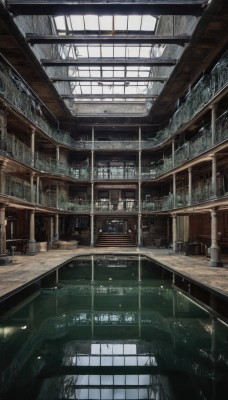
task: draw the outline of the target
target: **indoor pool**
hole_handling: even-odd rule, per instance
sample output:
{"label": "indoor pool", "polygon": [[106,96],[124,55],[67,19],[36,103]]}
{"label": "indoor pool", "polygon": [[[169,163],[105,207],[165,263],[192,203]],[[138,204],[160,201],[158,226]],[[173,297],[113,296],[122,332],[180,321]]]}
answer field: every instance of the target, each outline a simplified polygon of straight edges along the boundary
{"label": "indoor pool", "polygon": [[79,257],[59,269],[58,276],[58,284],[54,284],[53,275],[44,283],[40,281],[40,290],[5,315],[0,316],[0,399],[52,400],[57,399],[107,399],[200,400],[220,400],[227,399],[228,382],[228,328],[224,321],[216,317],[205,308],[188,298],[188,296],[172,285],[171,274],[148,259],[143,257],[129,256],[97,256]]}

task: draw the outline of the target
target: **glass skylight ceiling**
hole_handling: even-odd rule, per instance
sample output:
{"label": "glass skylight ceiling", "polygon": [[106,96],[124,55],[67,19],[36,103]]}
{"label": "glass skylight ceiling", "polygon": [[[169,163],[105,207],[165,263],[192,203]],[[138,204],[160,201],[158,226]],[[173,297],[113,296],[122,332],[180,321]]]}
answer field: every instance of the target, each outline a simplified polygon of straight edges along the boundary
{"label": "glass skylight ceiling", "polygon": [[[133,102],[142,104],[153,100],[154,96],[148,97],[152,90],[152,85],[155,83],[147,80],[153,76],[153,67],[147,66],[118,66],[120,65],[101,66],[95,65],[99,59],[106,58],[116,60],[120,58],[133,58],[138,59],[143,58],[160,57],[164,49],[164,45],[110,44],[99,44],[99,34],[113,35],[114,39],[116,34],[127,34],[134,33],[141,34],[145,33],[150,34],[154,34],[156,30],[157,20],[155,17],[148,15],[121,15],[109,16],[87,15],[71,15],[69,16],[59,16],[54,18],[54,23],[57,34],[62,36],[69,35],[85,35],[85,44],[63,44],[59,45],[59,49],[60,57],[65,60],[72,59],[89,59],[94,62],[87,66],[68,66],[68,76],[73,78],[70,82],[71,94],[75,96],[74,101],[76,104],[81,103],[114,102],[112,103]],[[86,34],[98,36],[97,43],[93,44],[86,43]]]}

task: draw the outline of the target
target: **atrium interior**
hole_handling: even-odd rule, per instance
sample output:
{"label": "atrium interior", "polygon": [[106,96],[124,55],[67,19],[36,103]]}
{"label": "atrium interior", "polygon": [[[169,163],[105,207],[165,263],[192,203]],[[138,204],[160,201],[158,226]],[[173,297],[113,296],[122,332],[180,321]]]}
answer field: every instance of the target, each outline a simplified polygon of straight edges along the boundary
{"label": "atrium interior", "polygon": [[1,263],[7,262],[7,254],[13,250],[35,256],[42,245],[48,248],[71,245],[91,246],[158,247],[172,246],[174,252],[181,250],[188,254],[204,254],[209,256],[209,267],[222,267],[222,254],[228,251],[228,166],[227,162],[228,136],[227,102],[228,94],[228,38],[227,33],[228,5],[226,0],[201,0],[93,1],[1,0],[0,5],[0,183]]}

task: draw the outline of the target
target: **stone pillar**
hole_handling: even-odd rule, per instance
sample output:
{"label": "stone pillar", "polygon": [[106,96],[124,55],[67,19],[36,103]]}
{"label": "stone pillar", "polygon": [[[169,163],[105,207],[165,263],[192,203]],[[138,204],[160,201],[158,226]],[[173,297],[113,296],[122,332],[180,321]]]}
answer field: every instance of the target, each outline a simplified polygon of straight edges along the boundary
{"label": "stone pillar", "polygon": [[173,252],[176,253],[177,249],[177,242],[176,244],[177,240],[177,219],[176,214],[172,214],[172,228],[173,244]]}
{"label": "stone pillar", "polygon": [[192,169],[190,166],[188,169],[188,198],[189,196],[188,201],[188,202],[189,207],[192,203]]}
{"label": "stone pillar", "polygon": [[35,211],[36,210],[32,209],[30,211],[30,227],[29,238],[27,254],[29,255],[33,255],[37,254],[37,250],[35,236]]}
{"label": "stone pillar", "polygon": [[173,174],[173,208],[176,208],[176,174]]}
{"label": "stone pillar", "polygon": [[212,146],[214,146],[216,137],[216,117],[217,105],[215,105],[211,107],[211,138]]}
{"label": "stone pillar", "polygon": [[212,267],[222,267],[223,265],[220,258],[220,247],[218,246],[217,237],[217,211],[214,207],[211,211],[211,238],[210,257],[209,266]]}
{"label": "stone pillar", "polygon": [[55,219],[54,228],[54,232],[55,240],[58,240],[59,238],[59,215],[57,214],[55,214]]}
{"label": "stone pillar", "polygon": [[214,154],[212,157],[212,169],[211,186],[211,196],[213,197],[217,197],[217,183],[216,179],[217,175],[217,162],[216,157]]}
{"label": "stone pillar", "polygon": [[6,253],[6,238],[5,219],[5,205],[4,203],[0,203],[0,265],[5,265],[9,263],[9,260]]}
{"label": "stone pillar", "polygon": [[35,165],[35,130],[33,127],[31,130],[31,166],[34,167]]}

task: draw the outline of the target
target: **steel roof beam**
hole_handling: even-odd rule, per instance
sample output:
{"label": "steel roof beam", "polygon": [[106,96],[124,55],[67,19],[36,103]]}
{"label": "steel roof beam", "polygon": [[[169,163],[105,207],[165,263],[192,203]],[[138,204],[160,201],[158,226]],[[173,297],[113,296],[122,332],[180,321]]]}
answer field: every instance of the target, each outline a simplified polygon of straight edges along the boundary
{"label": "steel roof beam", "polygon": [[115,77],[111,78],[107,77],[80,77],[60,76],[51,76],[50,79],[53,82],[63,81],[70,82],[122,82],[164,82],[168,80],[168,77],[163,76],[149,77]]}
{"label": "steel roof beam", "polygon": [[109,99],[117,98],[119,99],[124,98],[129,99],[129,98],[148,99],[155,100],[157,97],[157,95],[147,94],[96,94],[92,93],[94,94],[63,94],[60,96],[64,99],[91,99],[91,96],[94,96],[92,97],[98,99],[111,98]]}
{"label": "steel roof beam", "polygon": [[137,0],[133,1],[127,0],[118,1],[98,0],[84,0],[86,1],[76,0],[66,1],[60,0],[9,0],[5,2],[9,11],[15,15],[50,15],[54,16],[61,15],[93,14],[108,15],[114,14],[117,15],[126,14],[124,15],[136,14],[143,15],[141,14],[160,15],[192,15],[199,16],[202,14],[205,3],[205,0]]}
{"label": "steel roof beam", "polygon": [[159,57],[149,58],[137,58],[133,57],[129,58],[103,58],[92,57],[88,58],[82,58],[66,60],[62,59],[41,59],[41,64],[46,67],[50,66],[54,67],[73,66],[92,66],[90,65],[97,66],[150,66],[148,67],[155,66],[173,66],[176,64],[177,60],[170,58]]}
{"label": "steel roof beam", "polygon": [[130,43],[135,44],[172,44],[183,45],[190,40],[190,36],[186,35],[174,36],[168,35],[170,36],[154,35],[153,34],[147,35],[139,32],[136,34],[128,34],[110,33],[109,35],[101,34],[97,33],[96,35],[88,34],[68,35],[64,36],[58,35],[40,35],[26,34],[26,39],[31,45],[38,44],[79,44],[126,44]]}

